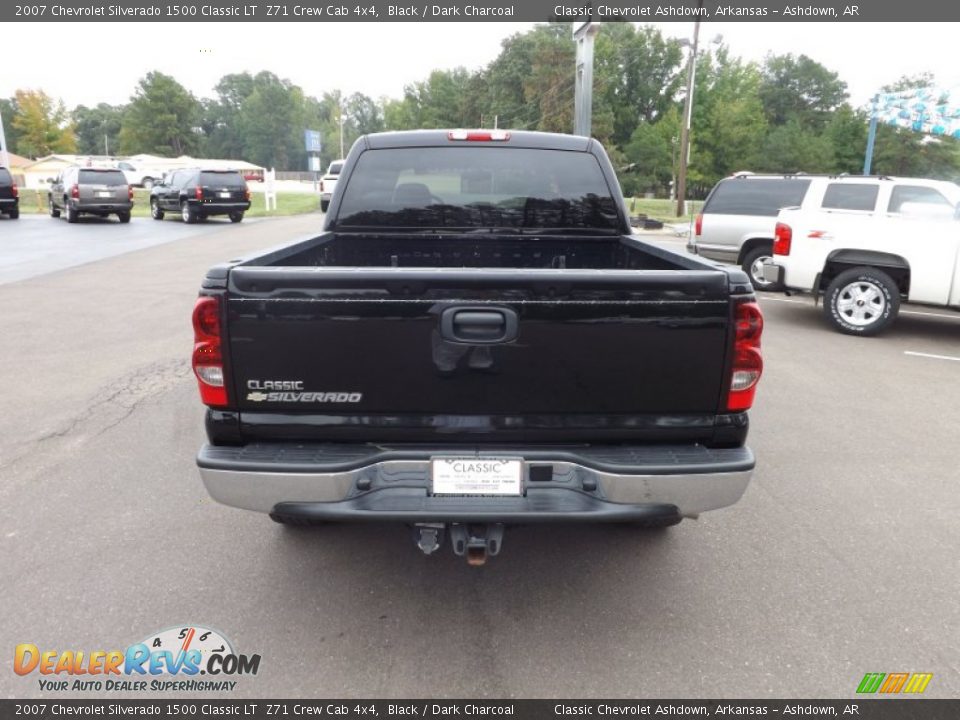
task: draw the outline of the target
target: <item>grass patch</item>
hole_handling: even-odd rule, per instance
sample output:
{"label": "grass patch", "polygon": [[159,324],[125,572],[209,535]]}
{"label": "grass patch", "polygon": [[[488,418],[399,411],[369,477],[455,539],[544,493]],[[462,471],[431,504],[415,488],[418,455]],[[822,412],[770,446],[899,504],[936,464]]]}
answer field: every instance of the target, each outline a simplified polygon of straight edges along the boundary
{"label": "grass patch", "polygon": [[676,201],[665,199],[625,198],[628,210],[631,215],[645,214],[650,218],[673,224],[689,223],[692,218],[699,212],[703,205],[703,201],[687,201],[687,209],[691,212],[680,217],[676,217]]}
{"label": "grass patch", "polygon": [[[319,195],[310,193],[277,193],[277,209],[267,212],[265,205],[265,196],[261,193],[251,193],[251,208],[246,212],[245,217],[287,216],[315,212],[319,212]],[[20,212],[26,214],[44,214],[48,213],[47,202],[47,194],[46,190],[20,189]],[[149,191],[135,188],[134,193],[135,204],[132,213],[132,217],[149,217]]]}
{"label": "grass patch", "polygon": [[[255,192],[250,194],[252,204],[245,216],[253,217],[286,216],[319,212],[319,195],[311,193],[277,193],[277,210],[266,211],[264,194]],[[673,224],[689,223],[691,218],[702,209],[703,201],[688,201],[688,208],[692,212],[677,219],[675,212],[675,201],[663,199],[626,198],[627,209],[631,215],[644,214],[651,218]],[[47,194],[45,190],[20,189],[20,212],[34,214],[47,212]],[[133,217],[149,217],[149,190],[135,189],[134,193],[135,205],[132,213]]]}

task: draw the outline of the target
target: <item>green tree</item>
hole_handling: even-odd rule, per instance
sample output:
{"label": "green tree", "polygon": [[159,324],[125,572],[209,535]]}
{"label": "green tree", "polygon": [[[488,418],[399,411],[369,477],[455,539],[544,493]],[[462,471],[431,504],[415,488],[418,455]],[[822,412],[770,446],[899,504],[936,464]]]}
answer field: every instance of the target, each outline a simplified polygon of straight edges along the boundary
{"label": "green tree", "polygon": [[757,162],[757,170],[778,173],[825,173],[834,171],[834,160],[833,151],[827,136],[805,128],[795,119],[783,125],[771,129],[760,149]]}
{"label": "green tree", "polygon": [[833,115],[827,124],[824,134],[831,147],[833,156],[833,163],[830,170],[837,173],[860,174],[862,170],[866,145],[868,120],[864,113],[853,110],[848,104],[843,104]]}
{"label": "green tree", "polygon": [[371,98],[361,93],[354,93],[344,101],[344,112],[348,120],[350,131],[349,136],[353,139],[364,134],[380,132],[384,129],[384,120],[379,105]]}
{"label": "green tree", "polygon": [[54,153],[76,153],[76,139],[65,108],[61,100],[56,102],[42,91],[24,90],[17,90],[15,94],[16,111],[10,124],[16,133],[18,153],[34,157],[39,157]]}
{"label": "green tree", "polygon": [[204,138],[203,147],[204,154],[209,157],[228,158],[240,158],[244,152],[244,141],[240,127],[241,108],[254,89],[254,77],[248,72],[224,75],[215,87],[217,98],[201,100],[201,127]]}
{"label": "green tree", "polygon": [[780,126],[794,120],[804,128],[820,131],[827,123],[833,111],[840,107],[847,99],[846,83],[841,80],[838,75],[805,55],[796,56],[789,54],[778,56],[768,56],[764,64],[762,82],[759,89],[759,95],[771,126]]}
{"label": "green tree", "polygon": [[26,153],[18,149],[18,143],[20,135],[19,131],[13,126],[12,121],[17,114],[17,105],[15,97],[13,98],[0,98],[0,113],[4,126],[4,132],[9,152],[15,152],[21,155],[26,155]]}
{"label": "green tree", "polygon": [[80,154],[92,155],[117,153],[119,146],[119,135],[122,123],[124,108],[103,103],[99,103],[96,107],[89,108],[83,105],[77,106],[71,113],[77,141],[77,149]]}
{"label": "green tree", "polygon": [[272,73],[260,72],[254,77],[253,90],[242,103],[238,125],[243,141],[244,158],[258,165],[285,170],[304,166],[305,150],[303,144],[304,118],[305,105],[302,90],[287,80],[282,80]]}
{"label": "green tree", "polygon": [[705,53],[698,61],[697,81],[692,139],[693,145],[689,176],[695,184],[711,186],[723,177],[740,170],[751,170],[758,166],[760,148],[766,136],[768,127],[759,93],[762,79],[758,65],[731,56],[727,48],[721,47],[715,54]]}
{"label": "green tree", "polygon": [[658,127],[661,123],[654,124],[642,121],[635,129],[624,151],[625,158],[629,163],[620,174],[621,185],[625,194],[630,196],[649,191],[656,191],[665,187],[672,181],[675,167],[675,144]]}
{"label": "green tree", "polygon": [[[573,102],[575,82],[575,46],[571,37],[569,23],[548,23],[535,26],[532,30],[511,36],[503,41],[501,54],[479,75],[485,95],[472,92],[470,98],[483,98],[474,114],[483,114],[486,127],[493,127],[495,118],[499,127],[506,128],[571,132],[573,127]],[[612,130],[612,117],[595,89],[594,94],[594,124],[598,131],[609,134]]]}
{"label": "green tree", "polygon": [[139,83],[123,116],[119,137],[120,151],[125,154],[151,153],[159,155],[179,155],[195,153],[200,147],[200,135],[201,105],[192,94],[172,77],[156,71],[147,74]]}
{"label": "green tree", "polygon": [[[649,26],[637,28],[629,23],[611,23],[604,25],[596,39],[594,97],[596,105],[605,105],[613,113],[613,126],[609,140],[622,147],[630,141],[634,129],[641,122],[652,123],[675,102],[677,94],[684,81],[682,49],[675,39],[665,39],[659,29]],[[572,51],[564,67],[570,75],[574,60]]]}

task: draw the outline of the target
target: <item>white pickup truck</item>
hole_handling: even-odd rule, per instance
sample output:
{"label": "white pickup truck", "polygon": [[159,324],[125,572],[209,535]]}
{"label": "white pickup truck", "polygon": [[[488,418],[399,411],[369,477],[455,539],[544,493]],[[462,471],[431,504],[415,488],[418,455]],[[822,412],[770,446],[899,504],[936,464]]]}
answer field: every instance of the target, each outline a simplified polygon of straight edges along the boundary
{"label": "white pickup truck", "polygon": [[320,181],[321,205],[321,211],[326,212],[329,206],[340,173],[346,160],[341,160],[332,161],[325,174]]}
{"label": "white pickup truck", "polygon": [[[863,183],[853,183],[846,179],[845,195],[859,194],[842,209],[829,209],[830,202],[815,202],[802,208],[784,208],[777,219],[772,260],[765,262],[763,270],[766,281],[779,283],[788,290],[812,293],[817,300],[823,294],[825,318],[840,332],[855,335],[874,335],[889,326],[898,314],[901,301],[960,309],[960,186],[950,182],[897,178],[863,178]],[[849,208],[859,202],[858,209]]]}

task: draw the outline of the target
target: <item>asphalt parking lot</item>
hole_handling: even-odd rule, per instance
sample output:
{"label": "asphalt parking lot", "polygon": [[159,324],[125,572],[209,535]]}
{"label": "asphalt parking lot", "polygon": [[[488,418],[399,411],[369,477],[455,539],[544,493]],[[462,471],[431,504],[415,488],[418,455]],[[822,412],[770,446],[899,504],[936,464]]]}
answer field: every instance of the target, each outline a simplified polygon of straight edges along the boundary
{"label": "asphalt parking lot", "polygon": [[[318,229],[318,215],[230,225],[163,225],[162,241],[149,220],[133,221],[124,241],[105,235],[121,225],[91,229],[103,243],[145,243],[136,251],[94,256],[49,273],[0,280],[0,355],[5,413],[0,414],[0,531],[0,647],[26,642],[57,649],[125,647],[162,628],[195,622],[224,631],[239,651],[263,656],[259,675],[241,680],[232,697],[851,697],[865,672],[933,672],[926,697],[960,695],[960,575],[956,568],[960,542],[957,431],[960,426],[960,314],[911,309],[881,338],[851,338],[831,331],[805,298],[763,297],[765,374],[751,418],[750,444],[759,458],[755,478],[740,504],[656,534],[618,526],[521,527],[508,531],[502,554],[481,569],[471,568],[448,551],[424,558],[401,525],[334,526],[303,532],[283,528],[260,516],[219,506],[208,499],[194,467],[193,456],[204,439],[202,412],[189,366],[190,313],[203,272],[211,265]],[[36,679],[15,676],[9,651],[0,663],[0,695],[42,696]],[[18,232],[31,234],[39,224],[82,233],[88,228],[21,218]],[[15,237],[0,223],[0,244],[24,247],[40,235]],[[682,241],[662,237],[663,245],[682,251]],[[22,252],[24,268],[42,262]]]}
{"label": "asphalt parking lot", "polygon": [[[149,218],[132,218],[129,224],[123,225],[113,216],[103,219],[92,216],[81,216],[76,224],[68,224],[63,218],[55,219],[48,216],[23,214],[18,220],[11,220],[5,216],[0,216],[0,284],[21,280],[117,255],[187,238],[208,235],[231,225],[227,218],[216,217],[195,225],[187,225],[176,219],[162,221],[162,230],[158,230],[159,223]],[[259,219],[244,219],[244,223],[255,222]]]}

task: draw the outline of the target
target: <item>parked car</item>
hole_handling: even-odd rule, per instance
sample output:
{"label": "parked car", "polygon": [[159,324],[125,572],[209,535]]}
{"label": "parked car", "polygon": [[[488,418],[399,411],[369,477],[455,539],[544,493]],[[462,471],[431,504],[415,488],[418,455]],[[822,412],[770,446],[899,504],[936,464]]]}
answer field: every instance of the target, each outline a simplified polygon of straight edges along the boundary
{"label": "parked car", "polygon": [[6,214],[10,219],[17,219],[19,216],[19,193],[17,185],[8,169],[4,167],[0,166],[0,213]]}
{"label": "parked car", "polygon": [[162,177],[163,171],[156,168],[137,167],[127,161],[119,161],[116,165],[125,175],[129,184],[133,186],[142,187],[148,190]]}
{"label": "parked car", "polygon": [[208,440],[196,460],[207,491],[220,503],[268,514],[277,522],[302,526],[327,520],[409,522],[418,548],[429,555],[449,536],[455,553],[478,565],[499,552],[505,525],[534,522],[625,522],[661,528],[737,502],[750,480],[755,458],[746,445],[748,417],[761,371],[762,316],[745,273],[657,248],[633,236],[616,176],[603,148],[594,140],[566,135],[481,130],[399,132],[362,136],[348,154],[320,236],[209,269],[194,311],[193,366],[206,412]]}
{"label": "parked car", "polygon": [[779,213],[772,259],[763,266],[766,281],[784,285],[789,291],[809,292],[818,298],[823,295],[825,316],[838,331],[855,335],[874,335],[892,324],[903,301],[960,309],[960,221],[956,220],[960,201],[960,186],[949,182],[901,178],[851,178],[841,182],[823,182],[811,188],[808,207],[785,209]]}
{"label": "parked car", "polygon": [[114,168],[98,168],[73,166],[64,169],[55,179],[49,179],[50,187],[48,191],[48,205],[50,217],[58,218],[63,212],[68,222],[73,224],[83,213],[105,218],[112,214],[116,215],[121,223],[129,223],[134,205],[133,192],[122,170]]}
{"label": "parked car", "polygon": [[245,213],[250,207],[250,193],[245,181],[239,171],[193,168],[177,170],[165,176],[160,184],[154,186],[150,194],[151,216],[157,220],[162,220],[167,212],[178,212],[185,223],[192,223],[217,215],[227,215],[233,223],[241,222]]}
{"label": "parked car", "polygon": [[247,169],[242,172],[245,181],[250,182],[264,182],[264,170],[259,168],[254,169]]}
{"label": "parked car", "polygon": [[329,166],[326,173],[320,180],[321,208],[323,212],[327,211],[341,171],[345,161],[343,160],[334,160]]}

